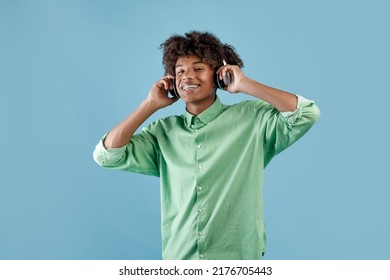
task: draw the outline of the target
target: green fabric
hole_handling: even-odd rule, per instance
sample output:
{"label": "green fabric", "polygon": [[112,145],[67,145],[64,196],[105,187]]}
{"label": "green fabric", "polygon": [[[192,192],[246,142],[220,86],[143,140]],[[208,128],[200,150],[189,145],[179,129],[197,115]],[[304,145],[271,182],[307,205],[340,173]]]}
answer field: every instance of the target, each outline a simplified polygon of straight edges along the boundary
{"label": "green fabric", "polygon": [[261,101],[247,101],[232,105],[223,105],[218,97],[212,106],[196,117],[187,112],[181,116],[171,116],[152,123],[138,134],[134,135],[128,145],[120,148],[105,150],[102,141],[95,147],[94,156],[97,163],[104,167],[157,176],[161,178],[162,244],[163,259],[261,259],[266,247],[266,238],[263,211],[263,170],[273,157],[296,141],[307,132],[319,116],[319,108],[312,102],[298,95],[298,106],[294,112],[281,113],[268,103]]}

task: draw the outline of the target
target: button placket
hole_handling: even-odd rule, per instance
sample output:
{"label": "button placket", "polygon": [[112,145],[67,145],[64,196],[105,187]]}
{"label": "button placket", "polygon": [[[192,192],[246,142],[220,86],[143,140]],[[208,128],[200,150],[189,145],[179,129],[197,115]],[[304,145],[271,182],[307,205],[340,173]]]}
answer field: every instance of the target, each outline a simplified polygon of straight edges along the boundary
{"label": "button placket", "polygon": [[[193,148],[195,152],[196,163],[195,167],[196,179],[197,182],[196,187],[197,196],[196,194],[196,205],[194,209],[195,215],[196,215],[197,225],[196,237],[198,250],[199,258],[206,258],[201,256],[201,255],[205,256],[205,252],[207,240],[207,230],[206,226],[207,216],[207,210],[205,207],[207,204],[207,193],[205,190],[204,174],[206,170],[206,166],[207,162],[204,161],[205,146],[204,137],[203,133],[199,130],[199,132],[194,134],[194,138]],[[194,123],[198,122],[195,118]]]}

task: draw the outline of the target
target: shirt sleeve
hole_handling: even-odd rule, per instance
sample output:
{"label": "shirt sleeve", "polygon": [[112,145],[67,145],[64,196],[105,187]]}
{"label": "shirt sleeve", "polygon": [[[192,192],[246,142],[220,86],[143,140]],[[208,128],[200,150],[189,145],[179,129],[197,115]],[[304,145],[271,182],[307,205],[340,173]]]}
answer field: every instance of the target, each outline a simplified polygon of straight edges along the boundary
{"label": "shirt sleeve", "polygon": [[294,143],[299,139],[307,132],[308,132],[320,116],[320,111],[317,105],[311,100],[309,100],[299,95],[296,95],[298,99],[296,110],[289,112],[280,112],[271,105],[267,106],[266,108],[262,108],[258,114],[260,128],[259,129],[264,149],[264,162],[266,166],[272,158],[279,153]]}
{"label": "shirt sleeve", "polygon": [[105,168],[114,169],[149,175],[159,176],[158,157],[158,146],[155,137],[148,132],[146,128],[138,134],[134,134],[128,144],[122,147],[106,149],[103,144],[107,134],[105,134],[96,146],[93,155],[94,160],[101,166]]}

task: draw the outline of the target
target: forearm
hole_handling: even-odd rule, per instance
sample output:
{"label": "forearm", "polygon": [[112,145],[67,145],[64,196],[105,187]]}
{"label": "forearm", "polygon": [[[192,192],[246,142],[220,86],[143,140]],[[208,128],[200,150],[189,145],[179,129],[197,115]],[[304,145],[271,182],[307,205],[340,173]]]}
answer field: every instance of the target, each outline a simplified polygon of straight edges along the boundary
{"label": "forearm", "polygon": [[127,144],[130,140],[134,133],[141,125],[145,120],[149,118],[152,114],[158,110],[158,109],[145,100],[140,105],[136,110],[125,119],[121,122],[108,133],[105,139],[104,144],[105,148],[118,148],[123,146]]}
{"label": "forearm", "polygon": [[275,107],[280,112],[293,111],[297,108],[297,97],[293,94],[274,88],[268,86],[255,81],[249,78],[245,77],[243,82],[241,84],[241,92],[245,93],[265,101],[269,103]]}

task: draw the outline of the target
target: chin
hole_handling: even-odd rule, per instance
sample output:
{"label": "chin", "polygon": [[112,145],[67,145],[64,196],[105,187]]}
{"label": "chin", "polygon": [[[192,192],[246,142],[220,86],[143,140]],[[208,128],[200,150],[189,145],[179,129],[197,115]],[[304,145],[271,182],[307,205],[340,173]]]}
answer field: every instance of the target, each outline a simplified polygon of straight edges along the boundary
{"label": "chin", "polygon": [[196,103],[209,102],[210,100],[214,101],[216,97],[216,94],[208,95],[202,95],[195,94],[191,95],[182,95],[182,100],[187,103]]}

